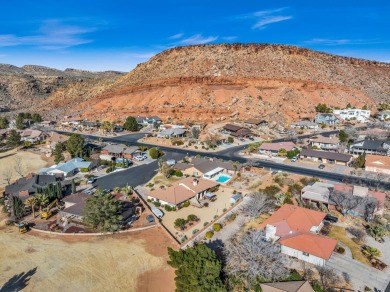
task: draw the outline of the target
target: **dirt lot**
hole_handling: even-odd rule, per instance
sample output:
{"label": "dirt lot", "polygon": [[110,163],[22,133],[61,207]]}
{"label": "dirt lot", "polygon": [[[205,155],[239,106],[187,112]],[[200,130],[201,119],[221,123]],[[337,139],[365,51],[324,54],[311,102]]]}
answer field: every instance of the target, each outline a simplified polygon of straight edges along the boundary
{"label": "dirt lot", "polygon": [[48,161],[51,160],[41,155],[26,151],[17,151],[16,149],[0,153],[0,192],[2,192],[4,187],[7,183],[4,178],[4,173],[5,169],[12,169],[12,177],[11,182],[21,177],[15,172],[15,158],[20,159],[21,165],[22,174],[25,175],[32,172],[35,172],[42,168],[52,164],[53,163]]}
{"label": "dirt lot", "polygon": [[[54,291],[174,291],[174,270],[166,264],[167,256],[167,246],[171,246],[171,239],[167,237],[163,231],[157,228],[126,235],[110,235],[103,237],[71,237],[42,235],[32,231],[23,235],[18,234],[15,227],[6,227],[2,221],[0,228],[0,260],[1,264],[0,279],[0,290],[4,289],[8,291],[20,286],[24,275],[28,278],[24,273],[28,273],[31,278],[26,281],[27,287],[22,291],[45,291],[48,287]],[[16,285],[2,287],[7,283]]]}

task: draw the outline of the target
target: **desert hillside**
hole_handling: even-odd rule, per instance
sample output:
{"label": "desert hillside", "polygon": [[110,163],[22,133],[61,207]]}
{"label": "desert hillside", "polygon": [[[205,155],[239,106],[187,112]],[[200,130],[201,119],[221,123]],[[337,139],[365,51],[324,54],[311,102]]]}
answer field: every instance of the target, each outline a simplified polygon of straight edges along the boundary
{"label": "desert hillside", "polygon": [[86,118],[119,120],[128,115],[141,115],[156,114],[166,118],[170,117],[185,120],[224,120],[245,119],[249,117],[263,117],[284,123],[300,118],[314,116],[314,106],[319,103],[342,107],[349,103],[356,106],[362,106],[366,104],[375,111],[378,102],[390,102],[390,64],[337,56],[291,46],[274,45],[240,44],[224,45],[205,45],[182,47],[167,50],[157,55],[117,80],[111,88],[100,95],[74,107],[74,110],[81,110]]}

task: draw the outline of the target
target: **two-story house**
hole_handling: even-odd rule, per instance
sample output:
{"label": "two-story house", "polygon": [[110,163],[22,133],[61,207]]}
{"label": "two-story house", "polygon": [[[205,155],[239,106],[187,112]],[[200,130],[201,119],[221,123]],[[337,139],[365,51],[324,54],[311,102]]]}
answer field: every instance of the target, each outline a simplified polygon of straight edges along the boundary
{"label": "two-story house", "polygon": [[333,109],[333,114],[337,115],[343,120],[355,120],[361,123],[366,123],[369,121],[370,115],[370,110],[356,109],[352,109],[348,108],[350,109],[334,110]]}
{"label": "two-story house", "polygon": [[390,141],[374,140],[363,140],[355,142],[354,143],[350,145],[349,150],[350,153],[355,155],[370,154],[388,156],[390,156]]}
{"label": "two-story house", "polygon": [[338,148],[340,144],[340,142],[339,138],[335,137],[325,137],[321,135],[310,137],[308,141],[310,146],[313,148],[313,147],[319,149],[331,151],[337,151]]}

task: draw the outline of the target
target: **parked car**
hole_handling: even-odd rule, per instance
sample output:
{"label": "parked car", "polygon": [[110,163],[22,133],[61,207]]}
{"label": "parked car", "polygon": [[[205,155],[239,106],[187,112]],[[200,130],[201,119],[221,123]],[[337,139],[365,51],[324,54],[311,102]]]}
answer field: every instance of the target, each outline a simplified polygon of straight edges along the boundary
{"label": "parked car", "polygon": [[251,141],[254,141],[254,138],[252,137],[247,138]]}
{"label": "parked car", "polygon": [[240,141],[245,142],[245,139],[244,138],[240,138]]}
{"label": "parked car", "polygon": [[291,160],[291,162],[296,162],[297,161],[297,157],[293,157]]}
{"label": "parked car", "polygon": [[323,164],[321,164],[317,167],[320,169],[324,169],[325,167],[325,165]]}
{"label": "parked car", "polygon": [[145,158],[145,157],[141,155],[138,155],[134,157],[135,160],[140,161],[144,160]]}
{"label": "parked car", "polygon": [[153,214],[157,217],[161,219],[164,215],[164,214],[160,209],[156,208],[152,208],[151,210]]}
{"label": "parked car", "polygon": [[96,181],[96,177],[90,177],[87,182],[87,184],[91,184],[95,182]]}

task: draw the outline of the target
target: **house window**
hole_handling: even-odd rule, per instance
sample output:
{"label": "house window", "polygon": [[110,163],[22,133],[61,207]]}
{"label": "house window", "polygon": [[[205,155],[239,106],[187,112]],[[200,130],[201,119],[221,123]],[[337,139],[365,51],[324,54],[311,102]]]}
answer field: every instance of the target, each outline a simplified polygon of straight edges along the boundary
{"label": "house window", "polygon": [[193,176],[198,176],[198,172],[193,172]]}
{"label": "house window", "polygon": [[309,253],[305,252],[303,252],[303,255],[308,256],[309,256]]}

